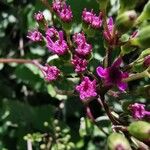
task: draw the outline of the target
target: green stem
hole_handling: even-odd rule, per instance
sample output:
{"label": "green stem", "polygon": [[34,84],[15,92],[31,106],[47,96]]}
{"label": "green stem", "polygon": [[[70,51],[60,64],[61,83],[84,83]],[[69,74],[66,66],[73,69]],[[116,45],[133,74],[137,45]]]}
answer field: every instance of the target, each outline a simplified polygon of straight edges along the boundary
{"label": "green stem", "polygon": [[140,73],[135,74],[123,80],[123,82],[128,82],[139,79],[146,77],[150,77],[150,74],[148,72],[150,69],[148,67],[148,69]]}

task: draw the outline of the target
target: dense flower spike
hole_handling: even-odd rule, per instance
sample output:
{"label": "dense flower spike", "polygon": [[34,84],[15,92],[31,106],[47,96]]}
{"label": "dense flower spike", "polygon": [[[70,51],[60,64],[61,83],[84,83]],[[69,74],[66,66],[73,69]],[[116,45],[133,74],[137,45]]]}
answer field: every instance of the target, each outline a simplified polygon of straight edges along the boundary
{"label": "dense flower spike", "polygon": [[81,84],[76,86],[76,90],[80,93],[80,99],[84,101],[88,100],[96,96],[97,96],[96,89],[96,80],[91,81],[89,78],[90,77],[84,77],[81,83],[79,83]]}
{"label": "dense flower spike", "polygon": [[136,119],[141,119],[145,117],[146,116],[150,116],[150,112],[145,110],[145,105],[143,104],[137,103],[133,103],[135,104],[130,105],[130,107],[129,107],[132,113],[133,118]]}
{"label": "dense flower spike", "polygon": [[39,12],[34,14],[34,19],[38,22],[42,22],[44,20],[44,16],[42,12]]}
{"label": "dense flower spike", "polygon": [[52,66],[46,65],[47,66],[43,66],[42,69],[44,76],[45,80],[51,82],[49,81],[53,81],[57,79],[60,74],[60,70],[55,66]]}
{"label": "dense flower spike", "polygon": [[27,39],[28,37],[31,41],[35,42],[39,42],[43,40],[43,36],[42,35],[39,31],[35,30],[33,31],[28,32]]}
{"label": "dense flower spike", "polygon": [[75,71],[78,73],[82,72],[86,70],[87,66],[88,63],[86,59],[79,58],[77,55],[75,55],[71,62],[74,66],[75,67]]}
{"label": "dense flower spike", "polygon": [[104,82],[106,86],[110,86],[115,85],[122,91],[125,91],[127,87],[127,83],[126,83],[121,80],[128,77],[128,73],[125,72],[125,73],[122,72],[119,67],[120,67],[121,63],[122,63],[122,59],[120,58],[118,58],[112,65],[111,67],[106,68],[100,67],[102,66],[97,67],[97,70],[96,68],[97,73],[100,77],[104,79]]}
{"label": "dense flower spike", "polygon": [[86,39],[84,33],[83,32],[81,33],[76,33],[73,37],[73,39],[77,46],[75,50],[79,55],[84,56],[89,55],[92,51],[92,45],[88,44],[86,41]]}
{"label": "dense flower spike", "polygon": [[49,28],[46,33],[46,40],[48,49],[55,54],[59,55],[63,55],[64,54],[68,51],[68,47],[67,43],[64,39],[63,32],[61,31],[58,32],[55,28]]}
{"label": "dense flower spike", "polygon": [[94,28],[100,28],[102,24],[102,20],[101,16],[95,16],[97,15],[93,13],[93,10],[89,11],[85,10],[87,9],[85,8],[82,13],[82,20],[86,23]]}
{"label": "dense flower spike", "polygon": [[52,6],[53,9],[60,18],[61,20],[65,22],[69,22],[72,21],[73,16],[72,12],[71,7],[67,5],[64,1],[60,0],[56,1],[58,0],[54,0]]}

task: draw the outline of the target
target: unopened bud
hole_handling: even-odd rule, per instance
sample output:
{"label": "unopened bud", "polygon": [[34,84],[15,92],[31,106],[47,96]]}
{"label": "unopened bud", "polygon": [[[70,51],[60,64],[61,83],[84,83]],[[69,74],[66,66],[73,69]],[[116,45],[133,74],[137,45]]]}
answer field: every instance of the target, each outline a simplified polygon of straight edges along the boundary
{"label": "unopened bud", "polygon": [[128,141],[122,134],[118,133],[112,133],[108,138],[107,143],[108,149],[111,150],[131,150],[131,149],[130,145]]}
{"label": "unopened bud", "polygon": [[142,141],[146,141],[150,140],[150,123],[143,121],[138,121],[131,123],[128,128],[129,133],[136,138]]}
{"label": "unopened bud", "polygon": [[145,57],[144,62],[144,67],[149,67],[150,65],[150,55],[149,55]]}
{"label": "unopened bud", "polygon": [[127,11],[122,14],[120,14],[117,18],[116,25],[118,30],[123,33],[127,32],[133,25],[137,17],[137,15],[135,11],[133,10],[129,11]]}

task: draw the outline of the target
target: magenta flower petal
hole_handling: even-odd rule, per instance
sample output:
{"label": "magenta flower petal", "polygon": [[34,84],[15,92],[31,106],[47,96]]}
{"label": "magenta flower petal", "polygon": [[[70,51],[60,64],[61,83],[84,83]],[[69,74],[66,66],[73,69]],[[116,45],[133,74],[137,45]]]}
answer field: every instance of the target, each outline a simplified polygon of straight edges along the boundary
{"label": "magenta flower petal", "polygon": [[98,67],[97,67],[96,71],[99,76],[103,78],[105,78],[107,71],[107,69],[103,68],[100,66]]}
{"label": "magenta flower petal", "polygon": [[114,61],[114,62],[112,66],[115,67],[120,67],[121,63],[122,63],[122,59],[120,57],[118,58]]}
{"label": "magenta flower petal", "polygon": [[118,82],[120,83],[117,83],[118,88],[122,91],[124,92],[127,88],[128,87],[127,83],[123,82]]}
{"label": "magenta flower petal", "polygon": [[126,78],[130,76],[129,75],[126,71],[125,73],[122,73],[122,78]]}

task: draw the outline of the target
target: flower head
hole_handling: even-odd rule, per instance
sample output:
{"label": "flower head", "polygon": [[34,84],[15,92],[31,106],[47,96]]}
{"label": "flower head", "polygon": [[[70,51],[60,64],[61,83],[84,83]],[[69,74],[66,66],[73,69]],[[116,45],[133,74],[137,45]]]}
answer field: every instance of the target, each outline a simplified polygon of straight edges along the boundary
{"label": "flower head", "polygon": [[75,50],[79,55],[84,56],[89,55],[91,53],[92,49],[92,45],[87,43],[86,40],[84,33],[82,32],[83,33],[78,33],[74,34],[73,39],[77,46]]}
{"label": "flower head", "polygon": [[84,101],[88,100],[96,96],[97,96],[96,89],[96,80],[91,81],[89,78],[90,77],[84,77],[81,83],[79,83],[81,84],[76,86],[76,90],[78,91],[80,95],[80,99]]}
{"label": "flower head", "polygon": [[79,58],[77,55],[75,55],[71,62],[74,66],[75,67],[75,71],[78,73],[82,72],[86,70],[87,66],[88,63],[86,59]]}
{"label": "flower head", "polygon": [[86,43],[78,45],[76,49],[75,50],[78,54],[84,56],[89,55],[92,51],[92,46],[90,44]]}
{"label": "flower head", "polygon": [[59,55],[63,55],[64,54],[68,51],[68,47],[67,43],[64,39],[63,32],[61,31],[58,32],[55,28],[49,28],[46,33],[46,40],[48,49],[55,54]]}
{"label": "flower head", "polygon": [[38,22],[40,22],[44,20],[44,16],[42,12],[37,12],[39,13],[35,13],[34,16],[35,20]]}
{"label": "flower head", "polygon": [[85,8],[82,13],[82,18],[85,23],[87,23],[91,24],[93,19],[94,13],[93,15],[93,10],[89,11],[85,10],[87,9]]}
{"label": "flower head", "polygon": [[130,106],[130,110],[132,111],[132,115],[134,119],[140,119],[144,117],[145,115],[145,105],[143,104],[135,103],[131,105]]}
{"label": "flower head", "polygon": [[39,42],[43,40],[43,36],[42,35],[39,31],[35,30],[33,31],[28,32],[27,39],[28,37],[31,41],[35,42]]}
{"label": "flower head", "polygon": [[87,9],[85,8],[82,13],[82,20],[86,23],[92,27],[98,29],[96,28],[100,28],[102,24],[102,20],[101,16],[97,16],[97,15],[93,13],[93,10],[89,11],[85,10]]}
{"label": "flower head", "polygon": [[91,26],[94,28],[96,28],[96,29],[101,27],[102,23],[102,21],[101,16],[97,16],[95,14],[92,18]]}
{"label": "flower head", "polygon": [[58,14],[60,17],[62,21],[66,22],[70,22],[71,21],[73,17],[71,9],[71,7],[66,5],[66,3],[63,8]]}
{"label": "flower head", "polygon": [[47,65],[45,66],[42,67],[42,68],[45,80],[48,81],[53,81],[57,79],[60,74],[60,70],[55,66],[51,66]]}
{"label": "flower head", "polygon": [[81,33],[75,33],[73,37],[74,42],[78,45],[83,44],[87,41],[86,40],[84,33],[83,32]]}
{"label": "flower head", "polygon": [[97,67],[96,71],[97,71],[98,76],[99,76],[104,79],[104,84],[107,86],[111,86],[116,85],[121,91],[125,91],[127,87],[127,83],[126,83],[121,80],[128,77],[128,73],[125,72],[125,73],[122,72],[119,67],[120,67],[122,60],[123,59],[119,58],[112,64],[113,65],[107,68],[102,68],[101,66]]}
{"label": "flower head", "polygon": [[53,9],[60,18],[62,21],[66,22],[70,22],[72,20],[73,16],[72,12],[71,7],[67,5],[64,1],[60,0],[56,1],[58,0],[54,0],[52,6]]}
{"label": "flower head", "polygon": [[143,104],[137,103],[135,103],[129,106],[130,111],[131,110],[133,118],[136,119],[141,119],[145,117],[146,116],[150,116],[150,111],[146,111],[145,109],[145,105]]}

